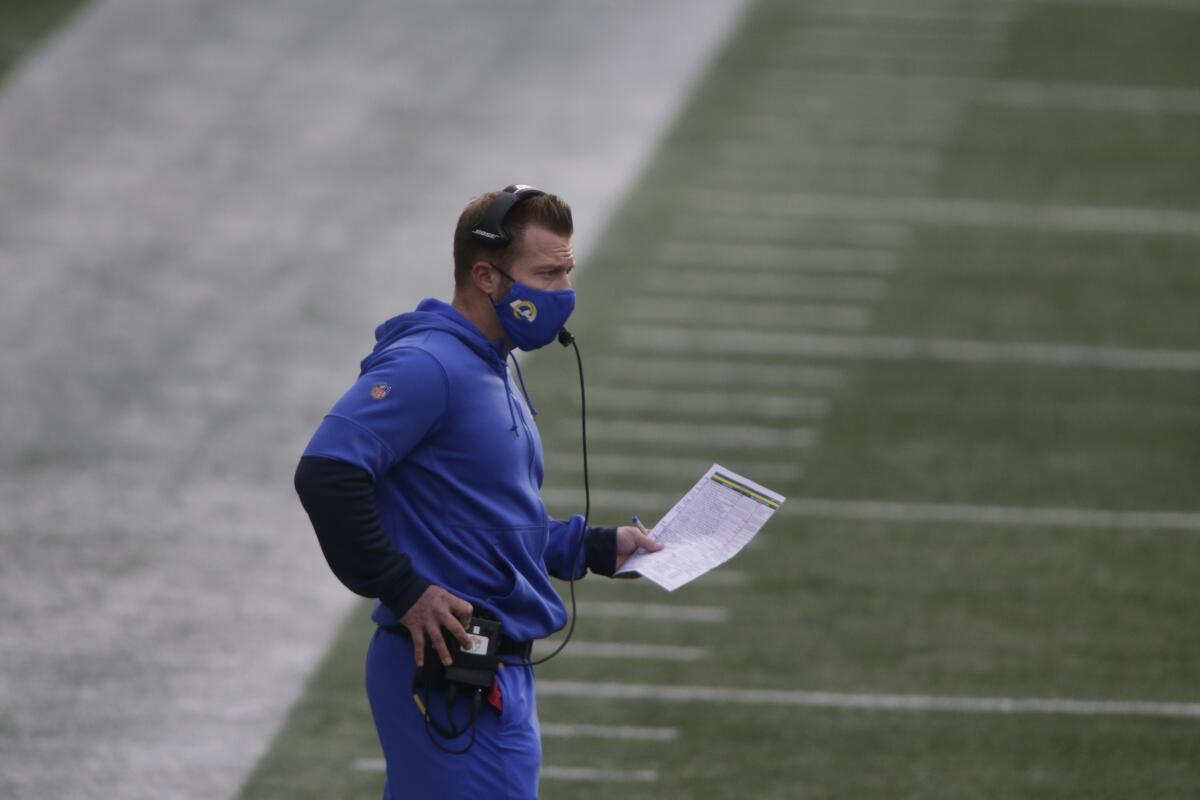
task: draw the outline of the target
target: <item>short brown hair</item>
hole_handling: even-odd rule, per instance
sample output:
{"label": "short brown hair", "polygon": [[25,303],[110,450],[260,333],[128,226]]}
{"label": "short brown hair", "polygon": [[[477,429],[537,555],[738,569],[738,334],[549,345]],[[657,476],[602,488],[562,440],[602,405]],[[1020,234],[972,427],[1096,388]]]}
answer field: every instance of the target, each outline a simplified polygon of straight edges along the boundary
{"label": "short brown hair", "polygon": [[[456,289],[469,284],[472,266],[483,257],[504,268],[513,245],[491,245],[483,243],[470,232],[481,223],[488,206],[500,192],[489,192],[474,199],[468,204],[459,217],[454,236],[453,249]],[[504,221],[504,226],[513,241],[517,240],[521,232],[531,225],[541,226],[556,234],[567,237],[573,235],[573,218],[569,205],[555,194],[543,194],[521,201],[510,210]]]}

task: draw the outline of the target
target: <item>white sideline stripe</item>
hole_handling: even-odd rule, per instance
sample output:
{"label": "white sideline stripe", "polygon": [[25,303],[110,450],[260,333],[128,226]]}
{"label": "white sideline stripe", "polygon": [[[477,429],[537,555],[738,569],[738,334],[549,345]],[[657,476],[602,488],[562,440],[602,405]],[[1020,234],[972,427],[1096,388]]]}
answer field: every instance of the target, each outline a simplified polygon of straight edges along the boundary
{"label": "white sideline stripe", "polygon": [[668,742],[677,740],[679,735],[678,728],[662,727],[560,723],[541,722],[541,733],[544,738],[592,738],[608,740]]}
{"label": "white sideline stripe", "polygon": [[1200,702],[1113,701],[1085,699],[912,695],[832,692],[598,682],[594,683],[559,680],[539,681],[538,691],[540,695],[612,700],[634,700],[668,702],[701,702],[731,704],[790,706],[859,710],[926,712],[933,711],[971,713],[1200,718]]}
{"label": "white sideline stripe", "polygon": [[894,272],[896,268],[896,258],[892,252],[884,250],[806,246],[787,246],[767,244],[732,244],[684,242],[675,240],[662,243],[657,249],[658,257],[673,265],[703,265],[743,270],[748,269],[855,272],[882,274]]}
{"label": "white sideline stripe", "polygon": [[352,765],[352,769],[359,772],[380,773],[386,772],[386,763],[385,758],[359,758],[354,761]]}
{"label": "white sideline stripe", "polygon": [[682,300],[667,298],[634,298],[622,305],[621,312],[623,317],[637,321],[654,322],[691,322],[706,325],[722,325],[768,327],[814,325],[853,330],[864,329],[870,320],[870,312],[861,306],[822,304],[756,302],[752,300],[729,302],[717,300]]}
{"label": "white sideline stripe", "polygon": [[[738,445],[746,447],[810,447],[817,436],[810,427],[777,427],[735,424],[660,422],[644,422],[613,419],[596,419],[588,422],[588,439],[609,442],[630,442],[644,444],[673,444]],[[562,432],[566,435],[578,435],[578,421],[563,422]]]}
{"label": "white sideline stripe", "polygon": [[727,392],[679,391],[592,387],[587,394],[588,405],[598,409],[635,411],[668,409],[672,412],[747,415],[772,419],[788,419],[819,416],[828,412],[829,400],[823,397],[792,395],[737,394]]}
{"label": "white sideline stripe", "polygon": [[683,358],[660,359],[645,357],[628,358],[607,356],[599,360],[599,371],[609,378],[635,382],[648,382],[678,384],[717,385],[732,384],[740,388],[759,387],[837,388],[845,384],[845,375],[843,369],[821,365],[769,365],[710,359],[694,360]]}
{"label": "white sideline stripe", "polygon": [[[600,454],[589,452],[589,473],[596,475],[642,477],[677,477],[703,474],[712,463],[712,459],[659,456],[637,456],[618,454]],[[762,481],[786,481],[799,479],[803,474],[802,467],[794,462],[739,462],[739,472],[751,475]],[[582,456],[576,452],[546,451],[544,457],[548,470],[559,471],[582,472]]]}
{"label": "white sideline stripe", "polygon": [[652,769],[638,769],[634,770],[618,769],[607,769],[543,765],[540,772],[541,780],[581,782],[620,783],[652,783],[658,781],[659,775],[657,771]]}
{"label": "white sideline stripe", "polygon": [[701,353],[777,355],[894,360],[924,360],[984,364],[1005,364],[1194,372],[1200,371],[1200,351],[1103,347],[1064,344],[991,342],[968,340],[857,336],[801,333],[774,333],[747,331],[709,331],[658,326],[616,331],[618,342],[626,347]]}
{"label": "white sideline stripe", "polygon": [[[709,651],[704,647],[662,645],[616,642],[593,642],[572,640],[563,651],[563,655],[626,660],[651,661],[696,662],[708,657]],[[541,640],[535,647],[535,656],[539,657],[553,651],[562,643],[560,639]]]}
{"label": "white sideline stripe", "polygon": [[780,512],[790,516],[846,518],[888,521],[936,522],[999,525],[1095,528],[1130,530],[1200,530],[1200,512],[1120,511],[1099,509],[1075,508],[981,506],[870,500],[836,500],[813,498],[790,498]]}
{"label": "white sideline stripe", "polygon": [[645,284],[648,294],[663,294],[670,298],[677,298],[682,295],[693,296],[709,299],[724,299],[731,296],[756,296],[809,298],[824,297],[864,301],[876,301],[885,296],[887,286],[884,280],[871,277],[838,277],[823,275],[760,274],[750,277],[732,271],[692,270],[676,267],[656,269],[648,275]]}
{"label": "white sideline stripe", "polygon": [[584,616],[623,619],[711,624],[720,624],[728,621],[730,617],[729,609],[721,607],[608,601],[595,601],[578,604],[579,613]]}
{"label": "white sideline stripe", "polygon": [[[704,214],[691,214],[673,219],[668,230],[672,236],[695,240],[725,242],[732,240],[777,244],[833,244],[874,248],[888,247],[895,248],[904,245],[910,237],[909,229],[903,224],[877,221],[825,220],[793,220],[784,225],[777,220]],[[778,156],[763,151],[760,146],[747,151],[769,159]],[[743,139],[731,140],[722,146],[747,146]],[[856,148],[844,148],[848,155]]]}
{"label": "white sideline stripe", "polygon": [[1032,205],[960,198],[914,197],[873,197],[829,194],[721,192],[696,188],[685,195],[695,211],[753,216],[840,218],[898,221],[914,224],[1019,228],[1033,230],[1063,230],[1096,233],[1119,233],[1153,235],[1200,236],[1200,212],[1172,209],[1127,208],[1069,205]]}

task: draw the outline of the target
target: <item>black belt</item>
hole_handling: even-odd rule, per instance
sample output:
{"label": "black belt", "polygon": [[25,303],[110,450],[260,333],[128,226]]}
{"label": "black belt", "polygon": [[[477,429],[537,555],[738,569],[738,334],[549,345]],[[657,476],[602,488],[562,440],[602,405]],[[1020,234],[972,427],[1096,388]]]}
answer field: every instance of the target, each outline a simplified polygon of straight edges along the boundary
{"label": "black belt", "polygon": [[[498,655],[515,657],[527,662],[532,657],[533,640],[521,641],[515,640],[501,633]],[[384,629],[401,636],[411,642],[411,634],[406,626],[399,624],[390,626],[384,626]]]}

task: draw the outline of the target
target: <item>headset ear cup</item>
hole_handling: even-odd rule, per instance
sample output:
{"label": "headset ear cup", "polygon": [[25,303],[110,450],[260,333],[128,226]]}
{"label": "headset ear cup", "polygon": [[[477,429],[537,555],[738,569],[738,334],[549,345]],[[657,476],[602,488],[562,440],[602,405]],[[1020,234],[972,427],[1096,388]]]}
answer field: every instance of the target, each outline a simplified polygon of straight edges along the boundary
{"label": "headset ear cup", "polygon": [[480,222],[472,231],[475,238],[483,244],[502,247],[510,243],[510,237],[503,224],[505,218],[515,205],[529,198],[545,194],[545,192],[532,186],[520,184],[513,184],[506,187],[491,201]]}

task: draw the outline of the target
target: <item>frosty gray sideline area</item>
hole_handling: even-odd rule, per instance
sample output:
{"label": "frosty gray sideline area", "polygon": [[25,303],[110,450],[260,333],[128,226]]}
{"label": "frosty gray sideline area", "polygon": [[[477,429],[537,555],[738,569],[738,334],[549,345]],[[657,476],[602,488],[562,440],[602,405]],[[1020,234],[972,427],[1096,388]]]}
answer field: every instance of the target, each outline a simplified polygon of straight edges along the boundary
{"label": "frosty gray sideline area", "polygon": [[671,592],[731,558],[744,548],[785,501],[785,497],[715,463],[704,475],[670,510],[650,532],[652,538],[666,546],[658,552],[638,552],[631,556],[616,574],[638,573]]}

